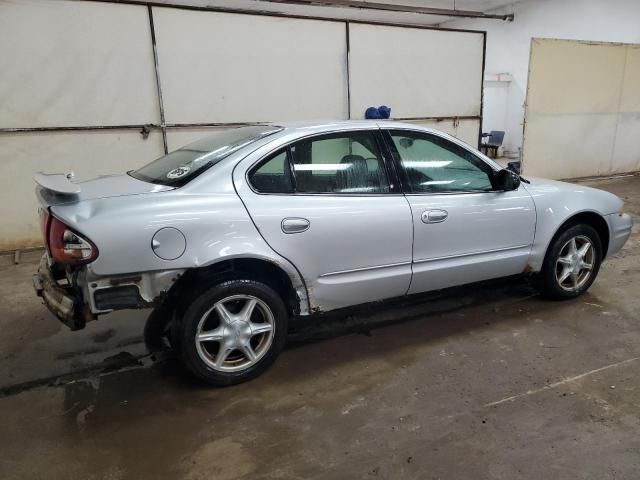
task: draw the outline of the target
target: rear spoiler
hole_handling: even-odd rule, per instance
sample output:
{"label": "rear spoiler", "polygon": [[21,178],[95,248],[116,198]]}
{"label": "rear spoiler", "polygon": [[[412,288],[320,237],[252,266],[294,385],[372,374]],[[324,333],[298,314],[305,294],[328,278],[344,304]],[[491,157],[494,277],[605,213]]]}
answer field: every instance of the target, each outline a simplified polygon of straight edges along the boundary
{"label": "rear spoiler", "polygon": [[71,182],[71,178],[73,178],[73,174],[46,174],[38,171],[33,177],[36,183],[43,188],[55,193],[63,195],[76,195],[80,193],[81,189],[78,185]]}

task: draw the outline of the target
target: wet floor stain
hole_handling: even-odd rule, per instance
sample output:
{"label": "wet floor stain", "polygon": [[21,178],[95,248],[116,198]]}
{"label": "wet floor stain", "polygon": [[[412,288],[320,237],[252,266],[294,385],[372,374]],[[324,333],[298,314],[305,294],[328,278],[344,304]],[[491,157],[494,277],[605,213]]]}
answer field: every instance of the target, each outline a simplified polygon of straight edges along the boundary
{"label": "wet floor stain", "polygon": [[94,342],[99,343],[103,343],[107,341],[113,337],[116,333],[117,332],[113,329],[108,329],[108,330],[96,334],[92,337]]}

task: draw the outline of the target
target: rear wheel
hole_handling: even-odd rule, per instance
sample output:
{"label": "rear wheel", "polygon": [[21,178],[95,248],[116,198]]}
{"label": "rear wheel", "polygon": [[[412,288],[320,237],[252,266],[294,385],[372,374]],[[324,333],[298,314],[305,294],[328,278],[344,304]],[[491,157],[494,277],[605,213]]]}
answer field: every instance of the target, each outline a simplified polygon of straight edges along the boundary
{"label": "rear wheel", "polygon": [[287,331],[288,315],[284,302],[270,286],[254,280],[231,280],[219,284],[199,295],[185,311],[179,327],[180,351],[184,365],[197,377],[213,385],[222,386],[243,382],[258,376],[270,366],[284,346]]}
{"label": "rear wheel", "polygon": [[144,331],[144,340],[148,350],[152,353],[156,353],[168,351],[175,346],[171,335],[171,331],[173,315],[173,310],[163,303],[152,310],[145,324]]}
{"label": "rear wheel", "polygon": [[549,248],[541,273],[542,287],[543,293],[552,298],[561,299],[574,298],[585,292],[592,284],[598,273],[602,257],[601,241],[595,229],[585,224],[579,224],[568,228],[555,238]]}

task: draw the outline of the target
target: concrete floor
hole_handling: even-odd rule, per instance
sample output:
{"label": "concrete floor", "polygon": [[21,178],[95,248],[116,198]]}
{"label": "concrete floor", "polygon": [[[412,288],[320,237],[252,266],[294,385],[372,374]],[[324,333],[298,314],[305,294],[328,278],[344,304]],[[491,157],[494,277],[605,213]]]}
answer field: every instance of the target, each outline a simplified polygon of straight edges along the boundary
{"label": "concrete floor", "polygon": [[[369,308],[354,316],[312,323],[292,333],[291,344],[268,373],[250,383],[224,389],[205,388],[184,377],[173,359],[149,355],[141,338],[145,312],[121,312],[88,325],[84,331],[72,333],[58,324],[33,295],[29,278],[35,267],[34,262],[0,268],[0,479],[121,479],[345,478],[504,479],[525,478],[636,479],[640,468],[640,234],[637,225],[625,249],[605,264],[591,292],[572,302],[549,302],[539,299],[526,282],[505,282],[469,289],[425,303],[407,301],[380,308]],[[640,176],[591,182],[622,197],[640,225]]]}

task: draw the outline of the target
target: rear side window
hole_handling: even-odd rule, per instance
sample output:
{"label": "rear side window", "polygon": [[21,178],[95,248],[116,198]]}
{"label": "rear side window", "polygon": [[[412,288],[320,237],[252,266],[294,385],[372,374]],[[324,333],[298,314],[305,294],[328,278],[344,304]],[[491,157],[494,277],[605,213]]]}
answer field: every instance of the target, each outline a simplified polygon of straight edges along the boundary
{"label": "rear side window", "polygon": [[251,183],[256,190],[262,193],[294,193],[293,180],[289,162],[288,150],[286,149],[272,155],[251,172],[249,176]]}
{"label": "rear side window", "polygon": [[382,156],[375,137],[371,132],[345,132],[345,133],[325,135],[299,141],[282,151],[275,154],[263,162],[249,174],[249,179],[255,190],[262,193],[308,193],[373,194],[390,192],[390,188]]}

